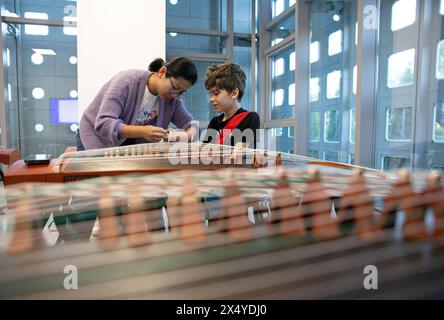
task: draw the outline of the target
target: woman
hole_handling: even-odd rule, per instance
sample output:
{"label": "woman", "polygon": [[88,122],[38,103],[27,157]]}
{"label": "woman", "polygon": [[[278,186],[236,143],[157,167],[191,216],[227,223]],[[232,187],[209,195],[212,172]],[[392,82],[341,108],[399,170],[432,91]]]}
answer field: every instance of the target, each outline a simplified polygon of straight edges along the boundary
{"label": "woman", "polygon": [[[197,82],[197,70],[192,61],[183,57],[177,57],[166,65],[162,59],[155,59],[149,66],[149,71],[139,70],[129,70],[121,72],[104,85],[95,98],[85,111],[80,121],[77,145],[77,150],[105,148],[138,143],[157,142],[173,137],[174,140],[186,138],[190,140],[198,134],[198,130],[192,121],[192,116],[186,109],[179,96]],[[178,128],[185,130],[183,132],[167,129],[171,122]]]}

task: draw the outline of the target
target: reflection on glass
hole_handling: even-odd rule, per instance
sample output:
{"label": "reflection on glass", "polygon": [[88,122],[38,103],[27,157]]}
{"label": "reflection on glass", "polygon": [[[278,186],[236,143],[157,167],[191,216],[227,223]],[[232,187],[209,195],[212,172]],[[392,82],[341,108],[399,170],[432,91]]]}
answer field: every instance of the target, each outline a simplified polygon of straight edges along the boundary
{"label": "reflection on glass", "polygon": [[316,42],[312,42],[310,46],[310,63],[314,63],[318,61],[319,61],[320,43],[319,41],[314,41]]}
{"label": "reflection on glass", "polygon": [[290,71],[294,71],[296,66],[296,57],[295,52],[292,52],[290,55],[290,64],[289,69]]}
{"label": "reflection on glass", "polygon": [[186,92],[182,97],[185,105],[195,120],[199,120],[208,121],[217,114],[216,112],[210,103],[208,95],[204,85],[204,80],[207,69],[213,62],[203,62],[197,61],[195,63],[198,73],[198,79],[195,85],[188,90]]}
{"label": "reflection on glass", "polygon": [[403,157],[383,156],[382,164],[382,170],[390,170],[402,168],[410,166],[410,159],[408,158]]}
{"label": "reflection on glass", "polygon": [[444,40],[442,40],[438,43],[437,47],[436,58],[436,79],[444,79]]}
{"label": "reflection on glass", "polygon": [[[227,4],[226,0],[221,0],[217,1],[211,0],[189,0],[185,1],[181,0],[174,0],[178,2],[174,5],[168,1],[166,4],[166,28],[181,28],[206,30],[227,31]],[[248,14],[243,14],[245,21],[249,19],[251,10],[248,8]],[[239,8],[235,3],[235,8],[239,10]]]}
{"label": "reflection on glass", "polygon": [[284,0],[272,0],[272,18],[274,18],[278,16],[280,14],[285,10],[284,4]]}
{"label": "reflection on glass", "polygon": [[273,106],[275,107],[279,107],[283,105],[284,99],[284,91],[283,89],[279,89],[274,92],[274,97],[273,102],[274,100]]}
{"label": "reflection on glass", "polygon": [[295,32],[295,15],[293,14],[286,19],[285,20],[274,27],[271,32],[271,46],[273,46],[281,41]]}
{"label": "reflection on glass", "polygon": [[436,143],[444,143],[444,104],[440,104],[434,107],[434,117],[433,136],[433,141]]}
{"label": "reflection on glass", "polygon": [[391,31],[396,31],[406,27],[414,23],[416,19],[416,0],[399,0],[392,5]]}
{"label": "reflection on glass", "polygon": [[315,102],[319,100],[320,92],[320,78],[318,77],[314,78],[311,78],[310,81],[309,96],[310,94],[310,102]]}
{"label": "reflection on glass", "polygon": [[326,113],[325,111],[324,130],[324,141],[328,143],[335,143],[339,142],[340,122],[340,112],[338,111],[327,111]]}
{"label": "reflection on glass", "polygon": [[[75,145],[75,134],[70,127],[78,120],[77,113],[77,65],[71,64],[69,59],[77,54],[77,36],[68,36],[63,33],[63,27],[57,27],[44,25],[37,29],[28,28],[14,37],[7,35],[4,39],[5,53],[10,56],[6,59],[7,70],[5,75],[8,94],[6,101],[8,110],[7,116],[9,144],[13,147],[19,147],[23,157],[36,153],[48,153],[56,157],[63,153],[66,147]],[[39,12],[34,16],[34,10],[38,11],[36,6],[32,7],[29,3],[23,2],[19,5],[27,18],[47,18],[48,14]],[[55,11],[50,7],[44,7],[50,12]],[[41,35],[51,35],[46,37]]]}
{"label": "reflection on glass", "polygon": [[289,87],[288,88],[288,97],[289,105],[291,106],[295,105],[295,100],[296,90],[294,82],[292,85],[291,83]]}
{"label": "reflection on glass", "polygon": [[353,88],[353,68],[356,64],[357,54],[357,47],[353,45],[356,34],[355,30],[358,13],[358,1],[310,1],[310,24],[311,28],[310,51],[309,101],[310,105],[309,126],[307,134],[309,138],[309,149],[320,153],[315,156],[323,160],[326,155],[328,160],[349,162],[347,156],[355,147],[349,142],[349,111],[354,103]]}
{"label": "reflection on glass", "polygon": [[[292,118],[294,115],[294,100],[295,94],[289,92],[294,89],[291,85],[295,83],[295,73],[289,71],[285,66],[290,65],[289,61],[294,50],[294,46],[288,46],[290,47],[269,58],[273,69],[277,69],[276,65],[283,67],[282,69],[276,71],[271,69],[272,78],[271,76],[271,91],[272,95],[271,104],[271,120]],[[281,70],[285,71],[282,73],[279,71]]]}
{"label": "reflection on glass", "polygon": [[251,55],[252,51],[251,46],[234,46],[233,57],[233,62],[239,64],[245,73],[247,78],[245,91],[242,99],[241,104],[244,109],[251,110],[256,110],[256,106],[252,104],[252,99],[251,95],[252,89],[252,84],[251,67],[252,69],[251,60]]}
{"label": "reflection on glass", "polygon": [[308,157],[315,158],[319,158],[319,150],[316,150],[310,149],[308,153]]}
{"label": "reflection on glass", "polygon": [[357,88],[357,67],[356,64],[353,68],[353,94],[355,94],[356,96]]}
{"label": "reflection on glass", "polygon": [[349,159],[348,163],[352,165],[355,163],[355,153],[349,153],[349,155],[348,159]]}
{"label": "reflection on glass", "polygon": [[276,150],[278,151],[290,153],[294,153],[294,127],[282,127],[280,128],[273,128],[270,130],[271,134],[271,138],[274,142],[275,140]]}
{"label": "reflection on glass", "polygon": [[221,54],[224,48],[224,43],[219,36],[187,35],[189,34],[178,33],[173,37],[170,33],[166,33],[166,42],[168,50],[168,56],[182,56],[184,52],[189,53],[200,53],[217,54]]}
{"label": "reflection on glass", "polygon": [[[49,32],[49,28],[48,26],[38,25],[31,25],[25,24],[25,34],[33,35],[46,36],[47,36]],[[25,12],[24,15],[25,18],[35,19],[39,19],[48,20],[48,15],[47,13],[35,12]]]}
{"label": "reflection on glass", "polygon": [[312,142],[319,142],[320,140],[320,133],[321,125],[320,112],[310,112],[310,118],[309,127],[310,125],[309,134],[309,140]]}
{"label": "reflection on glass", "polygon": [[331,56],[340,53],[342,50],[342,30],[339,30],[329,35],[328,42],[328,52],[329,56]]}
{"label": "reflection on glass", "polygon": [[337,70],[327,74],[327,99],[331,99],[340,97],[341,79],[341,71]]}
{"label": "reflection on glass", "polygon": [[415,49],[411,49],[403,51],[390,55],[388,62],[388,82],[387,84],[389,88],[393,88],[405,86],[412,85],[414,81],[415,57]]}
{"label": "reflection on glass", "polygon": [[355,143],[355,131],[356,125],[355,112],[355,108],[352,108],[350,111],[350,136],[349,134],[350,143]]}
{"label": "reflection on glass", "polygon": [[252,0],[244,0],[242,1],[234,1],[233,5],[234,5],[233,15],[234,15],[233,21],[234,25],[234,32],[239,33],[251,33],[252,22],[251,20],[252,16],[251,11],[252,13]]}
{"label": "reflection on glass", "polygon": [[280,58],[274,61],[273,62],[273,66],[272,71],[273,69],[272,76],[273,78],[281,75],[284,74],[284,62],[285,62],[283,58]]}
{"label": "reflection on glass", "polygon": [[77,22],[77,17],[67,16],[63,18],[63,20],[67,26],[63,27],[63,33],[66,35],[77,36],[77,29],[78,28],[69,26],[73,24],[73,22]]}
{"label": "reflection on glass", "polygon": [[337,151],[325,151],[324,154],[324,160],[329,161],[338,162],[339,160],[339,156]]}
{"label": "reflection on glass", "polygon": [[358,42],[358,22],[356,22],[355,25],[355,46],[357,46]]}
{"label": "reflection on glass", "polygon": [[397,107],[395,108],[388,108],[386,116],[386,139],[389,141],[410,141],[412,133],[412,107]]}

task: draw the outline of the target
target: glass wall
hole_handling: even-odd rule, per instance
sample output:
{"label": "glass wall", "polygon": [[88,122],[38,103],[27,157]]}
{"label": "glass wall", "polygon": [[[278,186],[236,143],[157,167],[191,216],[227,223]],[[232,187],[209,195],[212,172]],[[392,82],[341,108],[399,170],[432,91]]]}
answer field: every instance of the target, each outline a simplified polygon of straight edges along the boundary
{"label": "glass wall", "polygon": [[[423,168],[444,168],[444,102],[443,98],[444,60],[443,1],[396,0],[362,1],[322,1],[298,2],[293,9],[289,1],[271,0],[268,8],[271,19],[266,22],[267,35],[261,34],[261,38],[269,39],[269,48],[265,48],[267,63],[261,65],[268,69],[267,78],[269,85],[265,93],[264,106],[267,116],[266,127],[270,129],[269,137],[276,139],[277,148],[283,151],[290,150],[283,141],[285,128],[292,128],[294,135],[300,138],[291,140],[294,144],[294,151],[306,139],[308,147],[305,155],[326,160],[352,164],[356,161],[378,169],[395,170],[402,167]],[[305,115],[302,111],[308,104],[308,127],[296,126],[297,119]],[[309,9],[308,23],[299,21],[298,11]],[[297,76],[301,69],[309,66],[309,76],[305,79]],[[304,87],[308,87],[307,101],[299,98]],[[307,26],[310,34],[309,41],[301,43]],[[358,9],[364,10],[358,22]],[[309,53],[306,58],[303,52],[304,46]],[[300,49],[295,54],[294,43]],[[367,71],[361,73],[363,65]],[[362,65],[358,63],[358,54]]]}
{"label": "glass wall", "polygon": [[[261,33],[262,46],[264,53],[261,58],[267,62],[260,64],[268,70],[260,70],[260,73],[267,76],[267,82],[262,77],[261,81],[265,82],[262,86],[266,104],[264,115],[264,125],[267,130],[268,145],[265,147],[279,151],[294,153],[294,125],[296,102],[296,85],[295,81],[296,67],[295,63],[296,59],[295,46],[294,40],[296,27],[296,18],[295,1],[281,0],[271,0],[269,3],[268,14],[261,15],[269,18],[265,21],[261,21]],[[262,11],[268,8],[261,7]]]}
{"label": "glass wall", "polygon": [[415,106],[417,97],[415,88],[417,83],[416,57],[418,52],[417,41],[419,29],[419,14],[417,0],[405,0],[401,1],[383,0],[381,4],[380,27],[380,41],[378,49],[379,71],[378,82],[376,128],[377,135],[376,144],[376,167],[386,170],[411,165],[414,139],[413,132],[414,120],[412,116],[415,111]]}
{"label": "glass wall", "polygon": [[210,0],[182,0],[174,1],[166,1],[167,20],[167,60],[179,55],[186,56],[195,61],[198,71],[198,81],[183,97],[184,103],[195,119],[199,120],[201,129],[206,128],[210,119],[217,115],[209,101],[209,95],[204,86],[204,79],[208,66],[214,63],[234,62],[240,65],[247,75],[247,84],[244,96],[241,104],[245,109],[256,110],[255,99],[255,90],[256,80],[252,68],[252,56],[257,54],[252,48],[251,34],[256,3],[252,0],[234,1],[220,0],[216,1]]}
{"label": "glass wall", "polygon": [[[75,20],[76,1],[37,1],[24,0],[20,1],[4,3],[2,16],[16,16],[20,18],[27,18],[59,21],[60,26],[40,25],[34,25],[23,23],[3,23],[3,27],[6,31],[3,39],[4,53],[6,57],[5,76],[6,98],[9,146],[20,149],[24,157],[33,153],[50,153],[56,156],[62,154],[66,147],[75,145],[75,133],[77,129],[77,47],[76,28],[68,23]],[[67,22],[64,27],[63,21]]]}
{"label": "glass wall", "polygon": [[354,146],[354,137],[355,123],[353,118],[356,92],[356,44],[355,39],[357,15],[357,2],[328,2],[318,1],[312,3],[310,7],[310,25],[311,31],[310,50],[309,109],[309,154],[325,160],[349,163],[353,160]]}
{"label": "glass wall", "polygon": [[416,112],[413,116],[413,120],[422,117],[424,122],[423,138],[418,139],[417,143],[425,145],[425,156],[424,163],[427,168],[440,169],[444,169],[444,71],[444,0],[434,1],[428,12],[430,16],[426,17],[431,20],[431,29],[427,34],[426,48],[429,52],[428,59],[428,64],[423,65],[427,73],[421,79],[428,81],[427,86],[423,88],[425,99],[419,99],[422,103],[418,104]]}

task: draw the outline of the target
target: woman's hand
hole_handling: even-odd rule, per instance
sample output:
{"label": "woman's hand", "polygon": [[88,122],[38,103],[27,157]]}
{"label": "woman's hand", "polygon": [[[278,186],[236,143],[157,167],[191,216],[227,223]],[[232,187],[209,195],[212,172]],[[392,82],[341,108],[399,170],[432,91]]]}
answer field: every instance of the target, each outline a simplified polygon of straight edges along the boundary
{"label": "woman's hand", "polygon": [[162,140],[166,137],[168,136],[168,134],[166,130],[160,127],[153,126],[147,125],[149,126],[142,126],[141,129],[141,133],[142,137],[150,142],[158,142]]}
{"label": "woman's hand", "polygon": [[189,141],[189,137],[186,131],[180,130],[176,130],[172,128],[168,128],[168,133],[165,138],[164,141],[173,142],[185,142]]}

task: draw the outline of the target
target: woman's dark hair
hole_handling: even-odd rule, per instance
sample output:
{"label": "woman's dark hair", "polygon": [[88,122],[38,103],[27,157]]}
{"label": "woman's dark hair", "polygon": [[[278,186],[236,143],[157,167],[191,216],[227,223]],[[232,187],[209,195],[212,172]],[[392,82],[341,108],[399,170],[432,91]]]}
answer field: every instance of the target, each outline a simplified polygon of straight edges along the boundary
{"label": "woman's dark hair", "polygon": [[184,57],[177,57],[172,60],[166,64],[164,60],[160,58],[158,58],[152,61],[149,66],[149,71],[154,72],[158,72],[163,66],[167,67],[166,77],[170,78],[168,77],[182,78],[188,81],[193,85],[196,83],[198,76],[196,67],[193,62],[189,59]]}

